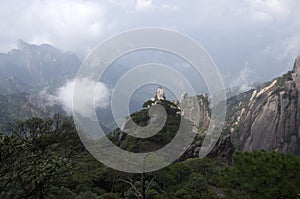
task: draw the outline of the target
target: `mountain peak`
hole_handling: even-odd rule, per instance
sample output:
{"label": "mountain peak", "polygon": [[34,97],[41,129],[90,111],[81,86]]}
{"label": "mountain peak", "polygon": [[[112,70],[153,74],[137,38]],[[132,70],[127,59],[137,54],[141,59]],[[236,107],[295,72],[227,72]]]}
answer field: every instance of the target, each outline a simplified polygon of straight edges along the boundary
{"label": "mountain peak", "polygon": [[72,78],[75,74],[80,65],[80,61],[75,54],[69,54],[65,53],[58,49],[47,44],[35,45],[37,44],[31,44],[19,39],[17,42],[17,48],[10,51],[6,54],[1,55],[0,58],[1,78],[6,78],[12,76],[14,76],[30,86],[38,86],[52,84],[56,81],[61,82],[68,78]]}
{"label": "mountain peak", "polygon": [[294,75],[293,73],[293,78],[296,84],[296,86],[299,92],[300,90],[300,54],[296,59],[294,65],[293,71]]}
{"label": "mountain peak", "polygon": [[295,61],[294,66],[293,72],[299,75],[300,75],[300,55],[298,55]]}
{"label": "mountain peak", "polygon": [[17,44],[17,48],[18,50],[22,50],[29,46],[30,45],[23,40],[22,39],[18,39]]}

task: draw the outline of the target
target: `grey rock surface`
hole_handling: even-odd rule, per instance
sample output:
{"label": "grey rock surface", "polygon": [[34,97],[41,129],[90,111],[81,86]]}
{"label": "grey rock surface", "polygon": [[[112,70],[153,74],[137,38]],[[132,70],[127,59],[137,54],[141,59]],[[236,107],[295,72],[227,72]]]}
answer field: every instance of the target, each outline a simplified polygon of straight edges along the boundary
{"label": "grey rock surface", "polygon": [[252,96],[247,105],[236,119],[231,129],[232,133],[231,138],[232,142],[242,151],[250,151],[257,150],[276,151],[286,153],[293,153],[300,156],[300,100],[299,96],[300,90],[300,56],[295,60],[294,70],[274,80],[268,85],[258,90],[254,90]]}

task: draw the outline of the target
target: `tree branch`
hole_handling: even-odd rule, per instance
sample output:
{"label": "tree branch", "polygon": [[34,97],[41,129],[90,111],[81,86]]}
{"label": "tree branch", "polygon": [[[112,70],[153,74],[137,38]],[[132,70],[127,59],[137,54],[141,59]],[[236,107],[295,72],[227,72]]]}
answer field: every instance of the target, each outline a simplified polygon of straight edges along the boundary
{"label": "tree branch", "polygon": [[156,177],[157,176],[154,176],[149,183],[146,189],[146,194],[148,192],[150,188]]}
{"label": "tree branch", "polygon": [[141,194],[137,189],[135,185],[134,185],[132,181],[121,179],[123,178],[120,178],[117,180],[125,183],[129,185],[130,185],[130,186],[134,191],[136,195],[137,198],[141,198]]}

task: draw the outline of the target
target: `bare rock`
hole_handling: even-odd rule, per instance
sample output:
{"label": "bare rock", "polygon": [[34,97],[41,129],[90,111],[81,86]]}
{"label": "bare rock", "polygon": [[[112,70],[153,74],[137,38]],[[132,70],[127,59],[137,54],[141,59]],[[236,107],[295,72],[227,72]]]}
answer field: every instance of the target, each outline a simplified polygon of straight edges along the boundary
{"label": "bare rock", "polygon": [[299,127],[300,119],[300,100],[299,96],[300,86],[300,56],[296,59],[293,71],[288,73],[273,81],[270,85],[265,87],[254,93],[248,105],[247,110],[242,113],[239,118],[238,124],[234,129],[231,137],[233,142],[243,151],[263,150],[270,151],[276,151],[286,153],[294,153],[300,156],[300,125]]}

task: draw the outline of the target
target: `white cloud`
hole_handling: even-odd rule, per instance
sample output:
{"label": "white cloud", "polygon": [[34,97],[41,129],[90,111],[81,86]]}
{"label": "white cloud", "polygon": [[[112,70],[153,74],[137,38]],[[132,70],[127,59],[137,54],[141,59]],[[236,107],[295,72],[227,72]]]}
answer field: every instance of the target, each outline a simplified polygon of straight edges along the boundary
{"label": "white cloud", "polygon": [[165,1],[141,0],[126,0],[128,1],[120,0],[105,0],[109,3],[122,8],[126,10],[126,13],[133,13],[133,11],[137,11],[137,12],[141,11],[145,11],[164,10],[176,10],[179,8],[177,4],[176,6],[176,2],[169,3],[163,2]]}
{"label": "white cloud", "polygon": [[297,34],[290,37],[283,41],[283,49],[284,49],[282,54],[283,58],[290,57],[296,58],[296,56],[300,54],[300,35],[298,34]]}
{"label": "white cloud", "polygon": [[[62,87],[58,88],[55,96],[50,96],[49,98],[51,103],[55,102],[61,104],[64,109],[67,113],[71,114],[73,110],[73,97],[75,86],[76,81],[76,89],[81,93],[80,98],[76,99],[76,103],[75,112],[80,115],[86,117],[91,117],[95,107],[96,108],[106,108],[109,104],[110,97],[111,93],[110,89],[103,83],[93,81],[87,78],[78,79],[78,81],[72,80],[68,82]],[[96,90],[93,89],[96,88]]]}
{"label": "white cloud", "polygon": [[136,7],[137,10],[144,10],[153,8],[152,0],[137,0]]}
{"label": "white cloud", "polygon": [[232,88],[237,87],[239,88],[239,92],[244,92],[252,88],[253,81],[251,81],[253,75],[255,74],[254,71],[250,70],[248,65],[250,64],[247,62],[246,61],[244,68],[239,72],[238,76],[233,78],[234,79],[231,84],[231,86]]}
{"label": "white cloud", "polygon": [[[103,34],[106,22],[105,13],[105,8],[100,4],[95,2],[78,0],[43,1],[34,0],[33,1],[12,5],[14,9],[9,10],[9,15],[4,7],[0,8],[1,23],[4,24],[2,28],[0,25],[0,32],[7,32],[2,36],[1,40],[17,41],[17,39],[23,39],[30,43],[47,43],[66,50],[79,51],[86,51],[89,49],[83,49],[88,46],[93,47],[97,44],[95,41],[100,41],[100,38]],[[5,20],[9,17],[9,20]]]}
{"label": "white cloud", "polygon": [[[294,54],[300,54],[299,47],[300,23],[299,0],[226,0],[220,1],[216,0],[206,1],[192,0],[188,2],[177,0],[168,1],[160,0],[105,0],[101,1],[91,0],[45,0],[41,1],[35,0],[22,1],[12,0],[1,4],[0,11],[0,51],[7,51],[15,44],[16,40],[20,38],[28,42],[39,43],[49,43],[65,51],[70,50],[79,54],[83,57],[100,42],[113,35],[129,29],[141,27],[164,27],[174,29],[187,34],[202,44],[208,51],[224,73],[233,73],[242,69],[246,60],[259,73],[260,81],[272,79],[294,60]],[[282,58],[274,62],[273,60],[280,57]]]}
{"label": "white cloud", "polygon": [[298,56],[300,53],[300,34],[298,34],[296,33],[285,37],[278,41],[278,42],[265,47],[262,52],[262,56],[269,56],[276,60],[280,61],[281,62],[286,60],[287,59],[288,59],[293,62],[297,55]]}
{"label": "white cloud", "polygon": [[263,22],[269,22],[273,20],[283,19],[287,17],[290,13],[291,9],[290,7],[291,3],[289,0],[285,1],[277,0],[247,0],[248,5],[253,18],[255,20]]}
{"label": "white cloud", "polygon": [[273,20],[272,16],[265,12],[261,11],[253,11],[252,13],[253,19],[259,21],[264,22],[268,22],[272,20]]}

